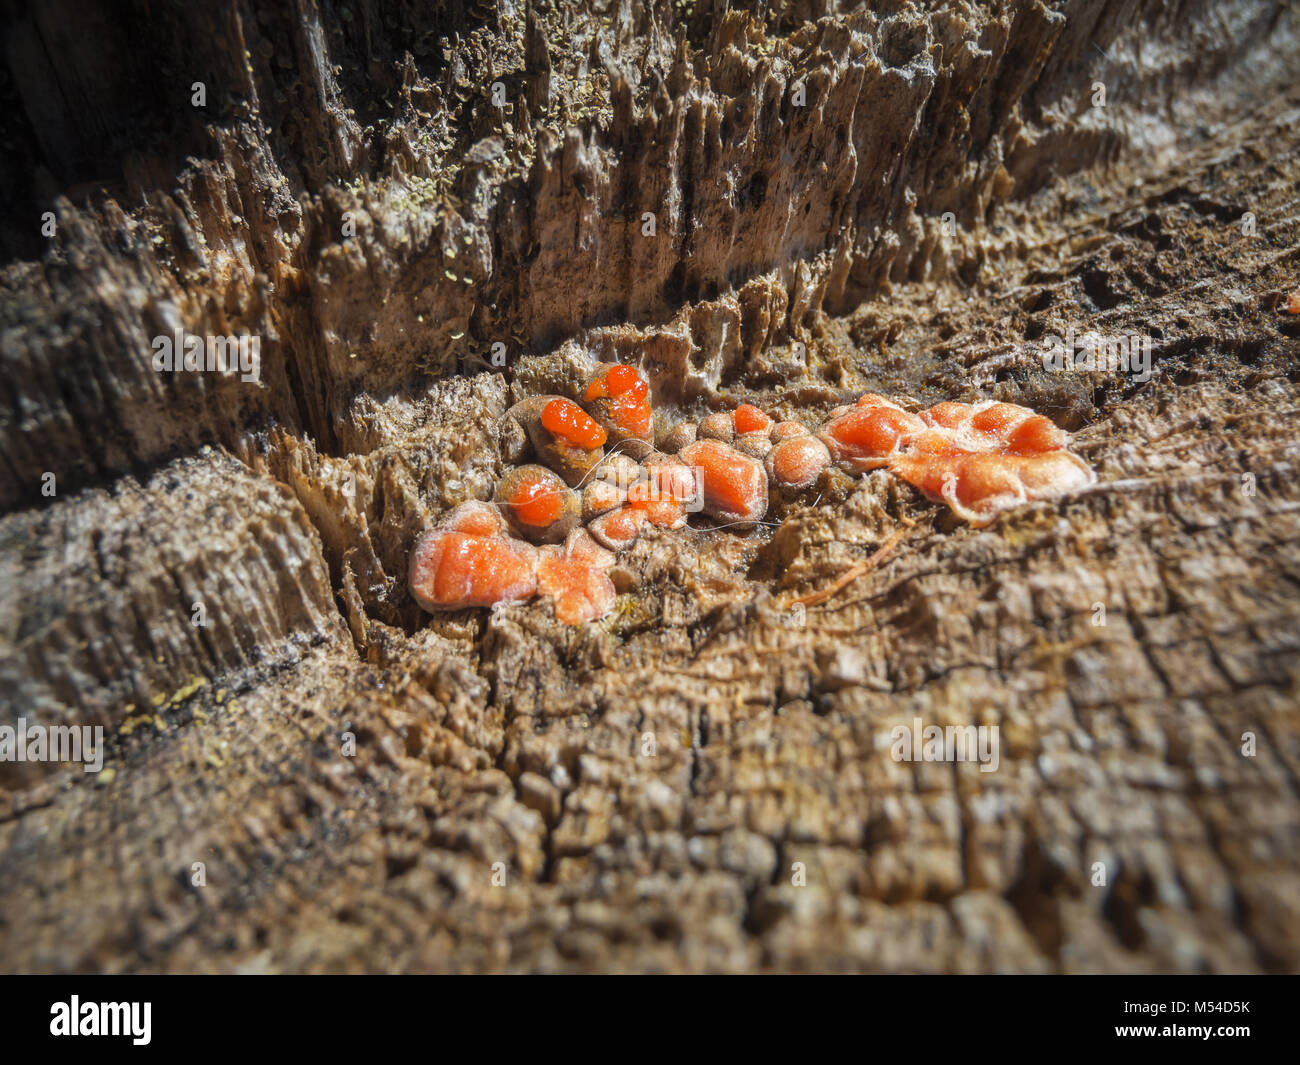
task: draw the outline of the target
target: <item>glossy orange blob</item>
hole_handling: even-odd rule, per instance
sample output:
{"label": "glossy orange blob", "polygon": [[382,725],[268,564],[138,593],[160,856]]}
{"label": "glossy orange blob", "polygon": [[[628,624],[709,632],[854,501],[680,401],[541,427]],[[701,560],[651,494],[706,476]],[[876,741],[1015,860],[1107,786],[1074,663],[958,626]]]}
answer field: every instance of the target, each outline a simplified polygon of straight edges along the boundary
{"label": "glossy orange blob", "polygon": [[657,484],[661,498],[668,498],[687,505],[697,500],[699,491],[694,469],[679,461],[658,462],[648,467],[649,477],[651,481]]}
{"label": "glossy orange blob", "polygon": [[[612,552],[631,546],[646,526],[679,529],[695,508],[730,524],[751,525],[766,514],[769,481],[785,489],[807,488],[833,459],[854,472],[884,466],[972,524],[986,525],[1002,512],[1033,500],[1057,498],[1095,482],[1093,470],[1066,449],[1070,436],[1045,417],[1011,403],[940,403],[916,416],[874,392],[836,411],[817,437],[795,422],[774,423],[762,410],[749,404],[705,418],[698,437],[673,456],[655,452],[646,437],[643,468],[627,455],[609,456],[607,472],[624,474],[617,485],[601,480],[586,484],[581,500],[567,485],[583,485],[610,433],[622,444],[639,428],[651,432],[649,388],[632,366],[610,365],[585,391],[599,422],[566,398],[540,395],[511,409],[546,466],[515,467],[498,482],[495,506],[477,501],[463,504],[416,542],[408,576],[413,597],[426,611],[451,610],[527,599],[539,591],[551,599],[557,620],[576,625],[608,615],[616,592],[606,572],[615,560]],[[537,548],[510,535],[511,531],[533,541],[566,538],[565,545]],[[569,532],[580,513],[591,522],[587,529]]]}
{"label": "glossy orange blob", "polygon": [[1076,455],[1058,450],[1039,455],[1021,456],[994,452],[954,454],[941,459],[903,457],[891,464],[891,470],[918,488],[931,499],[947,504],[963,519],[976,525],[986,525],[1000,513],[1036,499],[1053,499],[1085,487],[1095,481],[1095,475]]}
{"label": "glossy orange blob", "polygon": [[634,392],[630,391],[613,398],[610,404],[610,416],[619,427],[636,436],[643,436],[650,432],[652,425],[652,411],[644,396],[638,398]]}
{"label": "glossy orange blob", "polygon": [[644,385],[634,367],[623,364],[616,364],[590,382],[584,394],[584,400],[588,401],[623,394],[641,383],[642,389],[641,394],[643,399],[646,391]]}
{"label": "glossy orange blob", "polygon": [[970,427],[976,431],[995,436],[1003,436],[1033,413],[1025,408],[1007,403],[995,403],[978,411],[971,416]]}
{"label": "glossy orange blob", "polygon": [[645,510],[626,504],[617,509],[602,515],[590,523],[588,530],[603,546],[616,551],[625,549],[635,543],[647,521]]}
{"label": "glossy orange blob", "polygon": [[932,428],[922,430],[912,435],[906,442],[906,451],[909,456],[934,458],[973,453],[970,448],[962,447],[962,440],[952,432]]}
{"label": "glossy orange blob", "polygon": [[915,430],[915,423],[912,417],[904,412],[885,407],[875,407],[847,415],[835,435],[838,439],[870,453],[886,453],[894,448],[900,438]]}
{"label": "glossy orange blob", "polygon": [[703,511],[713,517],[747,523],[763,518],[767,505],[767,476],[761,463],[720,441],[705,438],[680,451],[681,461],[697,468],[703,499]]}
{"label": "glossy orange blob", "polygon": [[607,375],[606,380],[610,394],[619,395],[639,387],[641,398],[646,395],[646,387],[633,367],[623,364],[617,364],[612,367]]}
{"label": "glossy orange blob", "polygon": [[1024,455],[1041,454],[1051,451],[1063,449],[1068,442],[1068,434],[1057,426],[1049,419],[1040,415],[1031,415],[1014,428],[1007,439],[1007,447],[1012,453]]}
{"label": "glossy orange blob", "polygon": [[635,436],[646,436],[652,428],[652,411],[648,401],[649,389],[634,367],[624,364],[616,364],[608,369],[604,374],[593,379],[586,390],[584,400],[589,403],[601,399],[608,400],[608,418],[621,429]]}
{"label": "glossy orange blob", "polygon": [[793,421],[783,421],[774,425],[771,430],[771,437],[774,442],[800,436],[809,435],[809,431],[803,424]]}
{"label": "glossy orange blob", "polygon": [[958,403],[941,403],[922,414],[923,419],[933,428],[952,430],[953,440],[963,449],[974,452],[1003,451],[1015,454],[1030,455],[1065,448],[1069,436],[1048,419],[1023,406],[1002,402],[995,402],[974,407]]}
{"label": "glossy orange blob", "polygon": [[461,505],[451,512],[442,523],[445,528],[476,536],[489,537],[504,534],[506,525],[494,506],[477,501],[472,501]]}
{"label": "glossy orange blob", "polygon": [[583,516],[588,519],[604,513],[620,505],[623,501],[623,494],[617,486],[598,478],[585,487],[582,498]]}
{"label": "glossy orange blob", "polygon": [[432,611],[491,606],[497,603],[526,599],[535,594],[538,556],[535,547],[504,535],[502,523],[491,507],[480,503],[470,503],[452,513],[442,527],[425,534],[417,543],[410,562],[409,581],[412,595],[422,608]]}
{"label": "glossy orange blob", "polygon": [[554,547],[544,549],[538,567],[538,588],[541,594],[552,600],[556,618],[565,624],[578,625],[604,617],[611,611],[616,598],[616,591],[606,571],[615,561],[614,556],[596,544],[584,530],[574,530],[562,548]]}
{"label": "glossy orange blob", "polygon": [[1002,512],[1035,499],[1051,499],[1086,486],[1096,478],[1090,468],[1077,457],[1063,450],[1069,436],[1046,418],[1018,405],[999,402],[977,407],[956,403],[940,403],[921,415],[930,428],[912,436],[888,467],[934,500],[944,502],[962,518],[976,525],[986,525]]}
{"label": "glossy orange blob", "polygon": [[549,433],[571,445],[586,450],[592,450],[603,445],[608,437],[606,431],[575,403],[563,398],[555,398],[544,407],[541,416],[541,424]]}
{"label": "glossy orange blob", "polygon": [[[975,524],[986,524],[1001,512],[1034,499],[1055,498],[1093,482],[1095,475],[1081,459],[1067,452],[1068,435],[1043,416],[1016,404],[993,402],[977,405],[942,401],[915,417],[877,394],[868,393],[848,412],[839,411],[819,436],[837,460],[849,469],[859,471],[885,466],[935,500],[946,503],[961,517]],[[779,484],[784,479],[770,455],[768,467]]]}
{"label": "glossy orange blob", "polygon": [[736,434],[743,434],[753,432],[766,431],[771,427],[772,421],[761,409],[749,404],[741,404],[733,413],[733,424]]}
{"label": "glossy orange blob", "polygon": [[662,495],[651,486],[649,482],[640,482],[628,491],[627,506],[642,512],[649,524],[661,528],[678,528],[685,524],[685,510],[681,502],[668,495]]}
{"label": "glossy orange blob", "polygon": [[515,518],[521,523],[540,528],[552,525],[562,517],[564,512],[563,484],[558,479],[538,477],[522,481],[516,488],[508,501]]}
{"label": "glossy orange blob", "polygon": [[924,426],[916,416],[892,406],[860,406],[829,423],[821,435],[835,457],[859,469],[865,469],[884,464],[890,456],[899,450],[900,444]]}
{"label": "glossy orange blob", "polygon": [[804,435],[789,438],[778,443],[767,456],[767,469],[770,476],[784,488],[803,488],[813,483],[829,463],[830,459],[829,451],[824,443],[812,436]]}
{"label": "glossy orange blob", "polygon": [[970,416],[971,408],[969,404],[954,402],[942,402],[921,413],[921,417],[927,424],[944,428],[956,428],[963,424]]}
{"label": "glossy orange blob", "polygon": [[647,522],[655,527],[673,529],[683,527],[686,521],[686,508],[684,504],[692,498],[694,489],[692,471],[687,467],[672,463],[649,467],[647,478],[632,485],[627,492],[627,506],[643,512]]}
{"label": "glossy orange blob", "polygon": [[448,533],[444,544],[441,565],[437,568],[434,586],[436,599],[440,602],[462,603],[468,605],[491,605],[500,601],[526,597],[532,594],[532,561],[523,546],[505,539],[472,537],[457,533]]}
{"label": "glossy orange blob", "polygon": [[683,527],[686,521],[686,511],[680,502],[669,499],[662,499],[644,504],[641,508],[644,512],[648,523],[657,528],[675,529]]}

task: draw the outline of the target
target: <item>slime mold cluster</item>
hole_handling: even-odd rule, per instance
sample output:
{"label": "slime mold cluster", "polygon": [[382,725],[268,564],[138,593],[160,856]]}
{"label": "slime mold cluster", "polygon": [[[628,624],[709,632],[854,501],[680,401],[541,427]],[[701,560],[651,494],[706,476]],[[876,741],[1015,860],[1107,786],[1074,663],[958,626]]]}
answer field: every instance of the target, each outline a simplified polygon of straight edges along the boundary
{"label": "slime mold cluster", "polygon": [[750,529],[764,519],[772,491],[790,494],[809,490],[832,462],[853,475],[884,468],[973,525],[987,525],[1003,512],[1034,500],[1055,499],[1086,487],[1096,479],[1090,467],[1068,449],[1069,436],[1046,417],[1010,402],[941,403],[915,413],[876,393],[866,393],[852,406],[836,408],[817,433],[796,421],[776,422],[750,403],[670,426],[656,445],[649,384],[633,365],[602,363],[588,381],[579,401],[559,395],[534,396],[517,403],[505,415],[518,442],[514,455],[537,460],[510,467],[500,479],[492,503],[473,501],[458,506],[417,540],[410,562],[410,588],[420,606],[431,613],[523,601],[539,595],[551,602],[557,620],[574,626],[606,617],[614,607],[616,592],[607,570],[647,529],[680,530],[695,512],[713,520],[716,528]]}

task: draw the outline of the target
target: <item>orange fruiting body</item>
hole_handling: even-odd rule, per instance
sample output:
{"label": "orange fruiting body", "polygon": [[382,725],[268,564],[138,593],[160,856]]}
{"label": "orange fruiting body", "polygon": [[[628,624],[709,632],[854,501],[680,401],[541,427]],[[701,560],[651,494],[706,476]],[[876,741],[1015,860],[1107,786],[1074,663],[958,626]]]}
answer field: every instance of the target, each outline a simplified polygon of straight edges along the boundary
{"label": "orange fruiting body", "polygon": [[574,447],[590,450],[603,446],[607,438],[607,432],[574,402],[562,398],[557,398],[550,401],[543,409],[541,416],[541,424],[550,434]]}
{"label": "orange fruiting body", "polygon": [[623,364],[615,364],[605,377],[610,395],[620,395],[633,390],[639,398],[645,398],[648,389],[633,367]]}
{"label": "orange fruiting body", "polygon": [[598,542],[611,550],[621,550],[632,545],[638,538],[647,520],[645,510],[626,504],[617,509],[599,516],[588,525],[588,530]]}
{"label": "orange fruiting body", "polygon": [[638,399],[632,391],[613,398],[610,405],[610,415],[617,425],[632,434],[640,436],[648,433],[652,426],[652,410],[643,397]]}
{"label": "orange fruiting body", "polygon": [[767,508],[767,478],[762,463],[722,442],[704,438],[682,450],[680,457],[683,462],[698,468],[704,513],[716,518],[742,523],[751,523],[762,518]]}
{"label": "orange fruiting body", "polygon": [[771,420],[761,409],[749,404],[742,404],[735,411],[732,419],[735,432],[739,434],[754,432],[767,431],[771,426]]}
{"label": "orange fruiting body", "polygon": [[829,463],[830,459],[829,451],[823,442],[810,435],[789,437],[777,443],[767,456],[766,467],[768,474],[776,483],[785,488],[803,488],[813,483]]}
{"label": "orange fruiting body", "polygon": [[794,421],[783,421],[773,425],[770,431],[771,439],[775,442],[799,436],[809,435],[808,429],[801,423]]}
{"label": "orange fruiting body", "polygon": [[997,452],[975,453],[954,453],[938,459],[903,456],[891,464],[891,470],[918,488],[931,499],[945,503],[963,519],[977,526],[987,525],[1001,512],[1037,499],[1053,499],[1085,487],[1096,479],[1092,471],[1081,459],[1067,451],[1055,450],[1039,455],[1013,455]]}
{"label": "orange fruiting body", "polygon": [[530,464],[509,470],[498,483],[495,497],[496,503],[509,520],[514,532],[535,543],[560,543],[581,518],[581,504],[579,495],[569,488],[561,477],[544,465]]}
{"label": "orange fruiting body", "polygon": [[485,606],[533,594],[533,560],[524,544],[503,538],[476,537],[452,532],[445,535],[432,586],[436,602],[458,605]]}
{"label": "orange fruiting body", "polygon": [[447,528],[474,536],[489,537],[500,535],[505,532],[504,523],[494,507],[478,501],[472,501],[455,508],[444,520],[443,525]]}
{"label": "orange fruiting body", "polygon": [[552,524],[560,518],[564,510],[561,496],[550,478],[538,477],[522,481],[515,489],[508,502],[516,519],[526,525],[542,527]]}
{"label": "orange fruiting body", "polygon": [[556,618],[565,624],[578,625],[604,617],[611,611],[616,598],[616,590],[605,571],[616,561],[612,554],[595,543],[586,531],[576,529],[568,538],[563,548],[553,547],[543,549],[538,568],[538,588],[541,594],[552,600]]}
{"label": "orange fruiting body", "polygon": [[970,416],[970,427],[976,431],[1000,437],[1033,413],[1024,408],[1008,403],[995,403],[989,406],[979,409]]}
{"label": "orange fruiting body", "polygon": [[[649,523],[657,528],[678,528],[685,524],[686,512],[683,503],[690,496],[680,496],[676,480],[671,474],[671,467],[665,466],[651,467],[647,478],[631,486],[627,494],[627,506],[642,512]],[[690,476],[690,469],[681,467],[686,476]]]}
{"label": "orange fruiting body", "polygon": [[1016,404],[993,402],[977,405],[949,402],[937,404],[920,415],[928,427],[900,441],[899,451],[889,460],[889,469],[933,499],[948,504],[961,518],[977,525],[985,525],[1002,512],[1035,499],[1052,499],[1090,484],[1095,478],[1090,468],[1076,456],[1064,450],[1069,436],[1046,418]]}
{"label": "orange fruiting body", "polygon": [[925,458],[930,461],[973,453],[970,449],[962,446],[960,438],[949,432],[933,429],[923,429],[906,440],[906,453],[909,458]]}
{"label": "orange fruiting body", "polygon": [[449,515],[444,524],[421,537],[411,556],[409,582],[413,597],[426,610],[435,611],[488,606],[498,603],[526,599],[535,594],[538,556],[535,547],[506,536],[502,521],[491,506],[477,501],[460,506]]}
{"label": "orange fruiting body", "polygon": [[856,406],[861,407],[865,407],[884,406],[899,409],[897,405],[879,394],[867,392],[863,394],[856,402]]}
{"label": "orange fruiting body", "polygon": [[963,424],[970,416],[972,409],[969,404],[948,401],[937,404],[922,413],[921,418],[929,425],[945,428],[956,428]]}
{"label": "orange fruiting body", "polygon": [[892,405],[860,405],[830,422],[819,436],[834,457],[856,473],[886,464],[891,456],[897,453],[904,442],[924,426],[919,418]]}
{"label": "orange fruiting body", "polygon": [[845,416],[835,434],[837,439],[871,454],[887,454],[895,448],[899,439],[915,429],[913,419],[905,413],[888,408],[863,408]]}
{"label": "orange fruiting body", "polygon": [[599,478],[597,478],[585,486],[582,497],[582,515],[585,520],[589,520],[618,506],[623,502],[623,494],[617,486]]}
{"label": "orange fruiting body", "polygon": [[1055,425],[1050,419],[1040,415],[1031,415],[1015,426],[1006,439],[1006,446],[1011,453],[1023,455],[1042,454],[1051,451],[1063,449],[1068,441],[1068,434]]}
{"label": "orange fruiting body", "polygon": [[[513,466],[498,483],[495,506],[476,501],[463,504],[416,542],[408,577],[413,598],[427,611],[449,610],[523,600],[540,592],[552,600],[557,620],[576,625],[605,616],[613,607],[616,590],[605,571],[615,562],[612,552],[632,546],[646,525],[677,530],[694,509],[734,525],[752,525],[766,514],[769,481],[784,489],[803,489],[815,482],[832,459],[855,473],[883,466],[974,525],[986,525],[1002,512],[1032,500],[1057,498],[1095,482],[1092,468],[1066,449],[1070,436],[1049,419],[1016,404],[943,402],[915,415],[876,393],[864,394],[854,406],[838,407],[816,437],[796,422],[777,422],[750,404],[704,418],[695,441],[693,425],[676,425],[665,438],[684,442],[675,458],[653,450],[648,386],[632,366],[617,364],[603,367],[584,392],[591,414],[563,396],[536,396],[516,404],[507,414],[515,429],[506,455],[515,463],[529,441],[544,465]],[[612,435],[618,450],[640,439],[641,452],[603,456],[602,447]],[[536,543],[565,544],[540,549],[512,537],[508,529]],[[581,516],[589,522],[587,530],[573,528]]]}
{"label": "orange fruiting body", "polygon": [[649,389],[634,367],[624,364],[615,364],[592,379],[584,394],[584,401],[590,404],[599,400],[605,400],[605,415],[616,427],[634,436],[643,437],[650,433],[652,425],[652,410],[648,401]]}

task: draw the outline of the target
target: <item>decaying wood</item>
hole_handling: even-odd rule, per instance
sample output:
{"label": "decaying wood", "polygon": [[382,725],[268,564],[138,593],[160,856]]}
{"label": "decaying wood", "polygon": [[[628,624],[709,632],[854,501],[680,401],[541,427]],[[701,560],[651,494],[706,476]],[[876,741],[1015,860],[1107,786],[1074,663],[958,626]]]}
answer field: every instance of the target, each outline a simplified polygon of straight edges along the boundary
{"label": "decaying wood", "polygon": [[[0,723],[102,724],[108,737],[104,769],[0,761],[0,967],[21,970],[1294,970],[1300,967],[1300,516],[1298,320],[1285,311],[1300,268],[1300,26],[1287,3],[1139,3],[843,4],[491,3],[254,5],[41,5],[7,16],[3,192],[35,221],[53,201],[55,237],[1,231],[0,314]],[[811,423],[866,389],[923,401],[999,397],[1053,416],[1100,475],[1093,490],[970,529],[886,474],[829,474],[804,497],[774,501],[770,526],[648,535],[618,560],[615,617],[582,630],[559,625],[539,603],[429,617],[411,601],[403,574],[414,537],[457,501],[489,497],[502,468],[501,415],[522,396],[575,389],[594,358],[631,360],[649,371],[661,419],[693,418],[742,400]],[[263,337],[261,380],[153,370],[151,339],[175,331]],[[1041,343],[1069,329],[1153,338],[1152,376],[1044,370]],[[890,733],[915,722],[999,726],[999,766],[892,759]]]}
{"label": "decaying wood", "polygon": [[875,551],[867,558],[851,565],[846,571],[826,588],[792,598],[791,603],[806,607],[820,605],[830,600],[854,581],[875,569],[893,550],[904,537],[909,526],[905,526],[894,533]]}

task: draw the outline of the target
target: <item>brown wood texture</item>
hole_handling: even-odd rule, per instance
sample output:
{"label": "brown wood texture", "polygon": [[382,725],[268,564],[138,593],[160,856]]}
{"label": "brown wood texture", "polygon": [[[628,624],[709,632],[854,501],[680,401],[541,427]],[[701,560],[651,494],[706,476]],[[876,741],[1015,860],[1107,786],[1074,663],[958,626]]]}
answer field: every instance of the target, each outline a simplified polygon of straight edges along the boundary
{"label": "brown wood texture", "polygon": [[[1294,971],[1300,968],[1300,447],[1300,318],[1285,311],[1300,282],[1300,19],[1287,3],[785,3],[238,3],[44,4],[6,9],[1,131],[10,226],[0,230],[0,721],[103,726],[105,768],[0,761],[0,969],[23,971]],[[585,629],[558,625],[542,603],[429,617],[411,601],[404,577],[413,539],[457,501],[488,497],[503,468],[502,413],[520,397],[574,389],[593,358],[635,361],[652,379],[660,428],[744,401],[811,424],[865,389],[916,400],[999,398],[1031,406],[1069,429],[1100,481],[1080,496],[1026,506],[982,530],[966,526],[889,474],[829,474],[748,533],[699,527],[645,538],[618,560],[616,614]],[[262,337],[260,379],[155,372],[150,341],[174,331]],[[1150,338],[1152,374],[1047,371],[1042,344],[1070,329]],[[890,735],[914,722],[999,727],[999,765],[894,760]]]}

